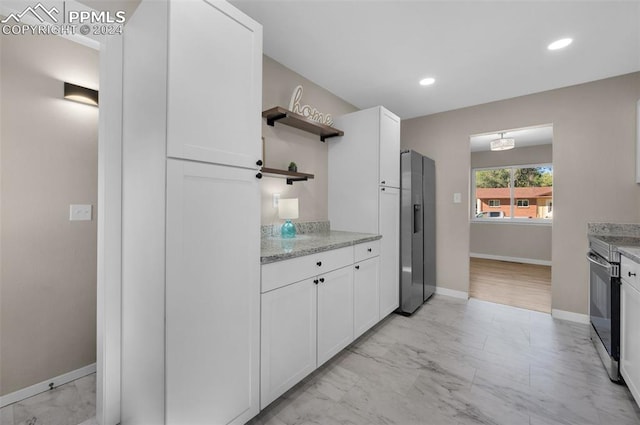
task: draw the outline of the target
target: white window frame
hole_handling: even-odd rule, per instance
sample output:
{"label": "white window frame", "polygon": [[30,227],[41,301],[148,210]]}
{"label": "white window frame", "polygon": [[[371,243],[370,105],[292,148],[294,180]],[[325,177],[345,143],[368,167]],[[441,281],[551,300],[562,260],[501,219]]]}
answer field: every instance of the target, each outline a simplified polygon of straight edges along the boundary
{"label": "white window frame", "polygon": [[[553,163],[540,163],[538,164],[521,164],[490,167],[479,167],[471,169],[471,187],[470,200],[472,200],[470,207],[470,221],[474,223],[509,224],[517,224],[546,225],[551,226],[553,222],[553,218],[546,219],[542,218],[518,218],[514,217],[515,208],[526,208],[524,207],[516,207],[516,203],[517,199],[514,195],[515,169],[522,168],[530,168],[547,167],[553,169]],[[510,174],[510,212],[508,217],[498,219],[476,218],[476,177],[477,171],[492,170],[497,169],[508,169],[512,170]],[[553,196],[549,201],[553,202]]]}
{"label": "white window frame", "polygon": [[[516,199],[516,207],[519,208],[529,208],[530,206],[530,204],[529,199],[523,198],[519,199]],[[518,205],[518,203],[523,202],[523,204],[525,200],[526,201],[526,205]]]}
{"label": "white window frame", "polygon": [[[501,207],[501,203],[499,199],[490,199],[488,202],[488,207],[493,208],[499,208]],[[497,203],[497,205],[492,205],[492,203]]]}

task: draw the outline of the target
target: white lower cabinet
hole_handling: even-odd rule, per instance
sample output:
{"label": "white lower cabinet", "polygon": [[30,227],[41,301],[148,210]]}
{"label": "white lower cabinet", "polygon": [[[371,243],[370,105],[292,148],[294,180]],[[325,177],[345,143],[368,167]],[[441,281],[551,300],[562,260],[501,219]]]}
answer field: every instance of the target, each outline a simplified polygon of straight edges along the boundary
{"label": "white lower cabinet", "polygon": [[262,294],[261,353],[261,408],[265,407],[310,373],[316,369],[316,325],[317,321],[316,308],[316,285],[313,278],[305,280]]}
{"label": "white lower cabinet", "polygon": [[[264,408],[328,360],[338,353],[379,320],[378,304],[379,241],[354,246],[262,265],[261,322],[261,362],[260,407]],[[294,277],[301,280],[291,283],[285,279]],[[361,260],[354,264],[354,258]],[[281,276],[282,280],[278,281],[277,276]]]}
{"label": "white lower cabinet", "polygon": [[354,339],[357,338],[378,322],[380,318],[379,311],[379,257],[375,257],[354,264]]}
{"label": "white lower cabinet", "polygon": [[354,306],[353,271],[352,265],[328,273],[318,277],[317,294],[317,308],[318,312],[317,333],[317,364],[319,367],[353,341]]}
{"label": "white lower cabinet", "polygon": [[[640,403],[640,286],[635,279],[627,279],[624,273],[621,288],[621,310],[620,314],[621,320],[621,330],[620,372],[629,388],[636,401]],[[623,257],[623,266],[625,261]]]}

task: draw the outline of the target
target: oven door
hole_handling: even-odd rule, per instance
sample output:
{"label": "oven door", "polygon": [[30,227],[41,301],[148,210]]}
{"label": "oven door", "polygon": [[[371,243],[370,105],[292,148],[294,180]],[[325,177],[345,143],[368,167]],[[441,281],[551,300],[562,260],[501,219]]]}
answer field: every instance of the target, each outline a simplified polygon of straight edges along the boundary
{"label": "oven door", "polygon": [[592,325],[610,356],[617,360],[619,356],[619,279],[616,277],[619,266],[608,262],[597,254],[590,252],[587,254],[590,270],[590,320]]}

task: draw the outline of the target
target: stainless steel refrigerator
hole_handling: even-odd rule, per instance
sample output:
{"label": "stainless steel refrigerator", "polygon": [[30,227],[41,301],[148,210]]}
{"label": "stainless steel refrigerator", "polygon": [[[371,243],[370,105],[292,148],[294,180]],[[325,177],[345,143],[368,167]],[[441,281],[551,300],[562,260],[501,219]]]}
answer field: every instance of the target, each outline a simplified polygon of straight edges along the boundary
{"label": "stainless steel refrigerator", "polygon": [[401,259],[400,288],[400,304],[398,312],[407,315],[412,314],[435,292],[436,280],[435,227],[435,161],[414,151],[402,151],[401,156],[401,179],[400,202],[401,206],[400,221],[400,255]]}

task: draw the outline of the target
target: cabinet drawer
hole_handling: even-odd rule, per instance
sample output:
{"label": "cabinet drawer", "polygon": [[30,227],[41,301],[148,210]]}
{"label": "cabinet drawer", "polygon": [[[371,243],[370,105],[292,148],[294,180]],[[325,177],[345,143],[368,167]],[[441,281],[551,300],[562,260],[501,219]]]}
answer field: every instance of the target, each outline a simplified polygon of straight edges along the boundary
{"label": "cabinet drawer", "polygon": [[363,260],[377,256],[379,256],[380,252],[380,240],[376,240],[355,245],[354,248],[355,262],[363,261]]}
{"label": "cabinet drawer", "polygon": [[273,263],[262,265],[261,270],[262,275],[261,280],[261,292],[263,293],[295,282],[353,264],[354,258],[353,247],[349,246],[342,248],[318,253]]}
{"label": "cabinet drawer", "polygon": [[640,265],[632,260],[622,255],[621,260],[620,273],[621,279],[633,286],[636,290],[640,290],[640,281],[638,277],[640,276]]}

